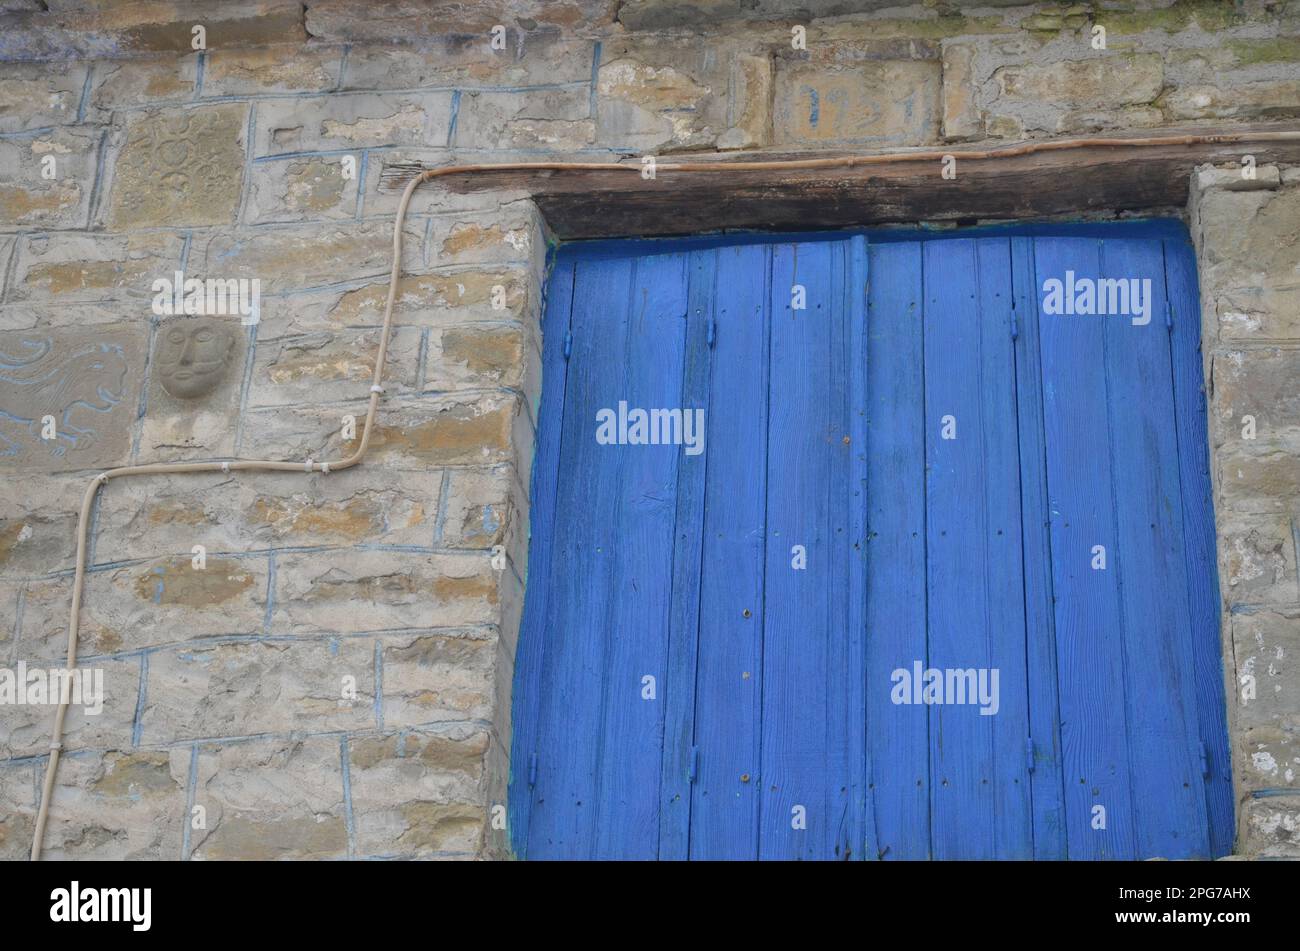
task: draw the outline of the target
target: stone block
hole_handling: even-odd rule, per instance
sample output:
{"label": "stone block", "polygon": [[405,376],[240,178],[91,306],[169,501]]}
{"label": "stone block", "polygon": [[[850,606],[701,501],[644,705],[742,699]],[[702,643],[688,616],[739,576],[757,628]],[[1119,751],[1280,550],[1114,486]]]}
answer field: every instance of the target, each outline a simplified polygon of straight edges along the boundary
{"label": "stone block", "polygon": [[1114,53],[1081,59],[1006,65],[995,70],[992,77],[995,97],[989,105],[990,132],[1014,138],[1027,132],[1076,133],[1112,127],[1143,127],[1161,124],[1163,116],[1153,104],[1164,87],[1163,61],[1158,53]]}
{"label": "stone block", "polygon": [[194,860],[288,860],[345,858],[349,850],[340,740],[328,736],[297,739],[273,738],[201,747],[193,802],[204,809],[207,828],[191,832],[190,857]]}
{"label": "stone block", "polygon": [[1297,585],[1295,537],[1300,533],[1296,518],[1284,515],[1245,516],[1225,514],[1219,518],[1219,572],[1228,605],[1251,604],[1279,604],[1300,600],[1300,589]]}
{"label": "stone block", "polygon": [[166,554],[185,555],[197,544],[210,553],[263,549],[365,544],[429,547],[435,536],[443,476],[440,470],[401,473],[364,465],[328,474],[260,473],[159,476],[116,481],[100,498],[97,535],[120,559],[153,558]]}
{"label": "stone block", "polygon": [[84,475],[50,474],[34,480],[7,480],[0,492],[0,578],[37,577],[62,569],[71,569],[75,551],[77,514],[90,478]]}
{"label": "stone block", "polygon": [[1210,165],[1197,167],[1195,177],[1195,187],[1199,190],[1219,189],[1235,191],[1274,190],[1281,186],[1281,176],[1279,168],[1275,165],[1256,166],[1254,178],[1248,178],[1243,174],[1245,166],[1231,165],[1222,168]]}
{"label": "stone block", "polygon": [[97,130],[59,128],[39,136],[0,140],[0,229],[50,229],[83,228],[89,225],[91,199],[97,168],[97,150],[101,136]]}
{"label": "stone block", "polygon": [[0,812],[0,861],[24,861],[29,858],[37,808],[36,797],[42,777],[38,777],[38,769],[43,771],[44,763],[26,761],[15,764],[0,762],[0,802],[5,806]]}
{"label": "stone block", "polygon": [[[1300,610],[1292,606],[1236,613],[1231,617],[1233,651],[1237,677],[1237,726],[1242,774],[1237,780],[1246,789],[1300,787],[1300,695],[1294,687],[1300,672]],[[1252,685],[1254,694],[1253,700],[1247,692]]]}
{"label": "stone block", "polygon": [[590,96],[586,86],[557,89],[513,91],[470,90],[462,92],[453,145],[457,148],[502,150],[521,149],[570,151],[582,149],[594,144],[595,124],[590,115]]}
{"label": "stone block", "polygon": [[135,313],[144,314],[154,294],[152,287],[156,279],[171,276],[182,259],[183,237],[177,234],[152,232],[125,236],[78,233],[53,233],[22,236],[18,241],[15,263],[7,300],[20,303],[101,304],[107,301],[126,301],[139,308]]}
{"label": "stone block", "polygon": [[740,54],[733,59],[731,74],[731,88],[733,125],[718,137],[717,145],[718,149],[751,149],[768,145],[772,139],[773,66],[770,56]]}
{"label": "stone block", "polygon": [[87,110],[87,119],[99,122],[108,122],[116,110],[137,108],[142,105],[174,105],[187,102],[193,98],[197,83],[198,54],[192,54],[145,59],[96,62]]}
{"label": "stone block", "polygon": [[118,325],[110,329],[63,330],[47,332],[0,334],[0,469],[8,471],[65,471],[109,467],[125,463],[129,458],[131,434],[139,401],[140,378],[146,349],[146,330]]}
{"label": "stone block", "polygon": [[1249,798],[1242,804],[1243,826],[1241,849],[1245,854],[1258,858],[1300,858],[1300,795],[1294,796],[1272,796],[1264,798]]}
{"label": "stone block", "polygon": [[[88,303],[58,304],[46,302],[0,305],[0,332],[21,330],[26,331],[43,331],[72,327],[85,328],[97,325],[114,324],[122,320],[122,306],[111,303],[100,304]],[[4,241],[0,240],[0,259],[4,254]]]}
{"label": "stone block", "polygon": [[484,550],[504,542],[514,509],[519,503],[518,481],[513,466],[500,465],[486,468],[459,469],[448,472],[441,541],[444,547]]}
{"label": "stone block", "polygon": [[374,644],[370,639],[336,637],[293,641],[226,642],[156,651],[150,655],[146,695],[140,712],[141,740],[147,744],[167,744],[208,737],[229,737],[298,732],[311,733],[365,729],[374,726],[375,687]]}
{"label": "stone block", "polygon": [[490,624],[495,620],[498,601],[495,576],[486,554],[429,554],[408,551],[354,549],[281,553],[276,556],[275,594],[270,621],[272,634],[383,631],[410,628],[432,628]]}
{"label": "stone block", "polygon": [[[262,296],[275,294],[388,275],[392,264],[393,222],[349,222],[278,226],[231,232],[215,232],[201,239],[196,236],[190,258],[191,270],[187,277],[259,280]],[[403,271],[422,267],[425,223],[408,217],[403,234]]]}
{"label": "stone block", "polygon": [[233,224],[239,207],[244,171],[247,106],[243,104],[221,105],[161,110],[134,116],[127,123],[125,140],[114,166],[108,225],[115,230]]}
{"label": "stone block", "polygon": [[[367,218],[395,215],[404,187],[416,170],[458,164],[470,160],[464,153],[443,148],[395,148],[370,153],[366,168],[366,183],[363,190],[362,216]],[[500,206],[531,198],[528,187],[503,188],[461,193],[451,190],[448,180],[435,179],[415,189],[407,213],[415,215],[467,212],[494,215]],[[591,161],[603,158],[588,152],[583,154],[582,160]],[[494,160],[489,152],[472,160]],[[617,160],[620,156],[610,153],[609,161]]]}
{"label": "stone block", "polygon": [[492,716],[494,701],[494,670],[497,646],[495,637],[479,637],[466,634],[411,634],[386,636],[383,654],[383,721],[386,727],[411,727],[450,721],[485,720]]}
{"label": "stone block", "polygon": [[1163,84],[1163,62],[1157,54],[1119,54],[1084,59],[1001,67],[993,75],[1000,96],[1041,101],[1072,107],[1109,107],[1149,103],[1159,95]]}
{"label": "stone block", "polygon": [[1300,498],[1300,433],[1288,433],[1280,436],[1259,438],[1253,442],[1225,443],[1218,453],[1215,463],[1218,473],[1217,485],[1224,508],[1238,513],[1293,515],[1297,510],[1297,502]]}
{"label": "stone block", "polygon": [[109,52],[117,56],[157,53],[191,53],[194,25],[203,25],[208,50],[263,44],[271,36],[283,42],[305,41],[303,6],[293,0],[181,0],[177,2],[108,3],[79,0],[46,0],[41,9],[9,16],[0,51],[8,59],[44,59],[93,58]]}
{"label": "stone block", "polygon": [[[518,409],[518,399],[507,394],[453,395],[414,401],[381,400],[365,464],[401,469],[425,469],[432,465],[489,464],[508,460],[513,420]],[[327,408],[309,405],[250,411],[246,416],[242,454],[254,458],[341,459],[353,448],[340,440],[340,421],[342,414],[355,414],[360,431],[368,403],[360,400]]]}
{"label": "stone block", "polygon": [[248,200],[244,217],[251,224],[280,223],[327,219],[331,220],[355,218],[358,206],[358,195],[362,173],[361,157],[352,155],[354,166],[350,173],[343,160],[349,156],[321,156],[259,162],[252,166]]}
{"label": "stone block", "polygon": [[[259,407],[314,402],[328,402],[368,396],[378,352],[380,331],[374,329],[360,331],[318,332],[310,334],[259,341],[248,397],[248,406]],[[384,377],[386,394],[397,396],[416,390],[421,348],[420,334],[415,328],[403,327],[395,331],[388,342]]]}
{"label": "stone block", "polygon": [[[608,26],[612,23],[613,5],[609,0],[575,0],[561,4],[530,2],[504,17],[501,9],[491,4],[438,4],[434,9],[439,33],[470,38],[486,46],[493,26],[518,23],[526,29],[526,40],[539,34],[572,33]],[[425,0],[403,0],[386,5],[383,16],[375,16],[372,9],[358,6],[351,0],[314,0],[305,10],[308,34],[321,41],[377,41],[406,43],[430,33],[431,7]],[[509,47],[517,44],[520,34],[512,29],[506,34]]]}
{"label": "stone block", "polygon": [[1163,98],[1163,103],[1171,119],[1175,121],[1216,118],[1258,119],[1300,116],[1300,80],[1283,79],[1246,83],[1222,87],[1215,85],[1194,85],[1177,88]]}
{"label": "stone block", "polygon": [[668,37],[639,36],[605,42],[597,75],[596,98],[597,144],[614,148],[635,149],[643,155],[713,147],[729,129],[728,110],[730,67],[728,55],[719,55],[717,44],[700,37]]}
{"label": "stone block", "polygon": [[468,89],[590,82],[592,70],[593,42],[585,39],[570,39],[562,33],[527,33],[506,24],[506,49],[493,50],[483,35],[446,35],[423,38],[430,45],[415,47],[360,45],[349,52],[343,90],[420,89],[442,87]]}
{"label": "stone block", "polygon": [[490,394],[474,398],[459,397],[453,394],[434,400],[431,406],[417,410],[404,408],[394,413],[382,414],[377,418],[371,449],[379,458],[392,457],[399,459],[438,461],[444,464],[485,464],[504,460],[512,444],[513,422],[520,408],[517,398]]}
{"label": "stone block", "polygon": [[470,264],[517,264],[530,262],[535,248],[545,246],[545,239],[536,216],[529,207],[511,206],[491,215],[454,215],[433,217],[429,266],[444,266]]}
{"label": "stone block", "polygon": [[976,87],[973,66],[975,48],[965,44],[951,44],[944,47],[942,56],[943,134],[945,141],[956,141],[978,138],[982,132],[982,123],[976,101]]}
{"label": "stone block", "polygon": [[0,134],[18,132],[78,122],[78,112],[89,67],[88,63],[70,63],[64,68],[52,69],[41,63],[0,62]]}
{"label": "stone block", "polygon": [[312,48],[296,44],[247,49],[212,49],[205,65],[203,96],[207,97],[253,95],[281,93],[323,92],[337,87],[341,71],[342,53],[340,48]]}
{"label": "stone block", "polygon": [[155,751],[122,749],[99,752],[70,752],[61,757],[47,828],[43,856],[46,860],[173,860],[179,857],[186,814],[186,792],[191,754],[189,750]]}
{"label": "stone block", "polygon": [[[204,569],[193,568],[192,555],[171,556],[92,571],[87,575],[82,609],[79,656],[93,657],[224,634],[261,634],[264,622],[268,569],[266,556],[237,557],[210,552]],[[28,582],[19,649],[28,657],[51,663],[65,656],[72,578],[65,575]]]}
{"label": "stone block", "polygon": [[349,739],[351,789],[358,850],[361,855],[419,857],[450,852],[475,854],[489,816],[479,797],[489,736],[480,728],[456,723],[432,730],[404,730],[399,733]]}
{"label": "stone block", "polygon": [[[450,325],[463,326],[480,321],[527,320],[540,296],[540,286],[521,265],[445,270],[419,275],[402,275],[394,305],[394,321],[401,325],[445,327]],[[372,327],[381,325],[389,286],[387,278],[340,292],[269,302],[265,311],[267,323],[291,333],[346,327]],[[494,305],[496,301],[504,305],[499,310]]]}
{"label": "stone block", "polygon": [[25,596],[25,582],[11,578],[0,578],[0,613],[0,641],[0,663],[11,662],[15,660],[16,647],[19,630],[22,603]]}
{"label": "stone block", "polygon": [[867,61],[852,67],[835,66],[823,67],[813,63],[785,62],[777,66],[774,96],[774,140],[777,145],[805,148],[818,145],[849,144],[904,146],[928,144],[939,139],[941,114],[941,67],[936,61]]}
{"label": "stone block", "polygon": [[523,327],[514,323],[476,323],[462,326],[434,328],[430,333],[424,386],[426,390],[442,392],[480,387],[517,387],[523,382],[525,350],[528,345]]}
{"label": "stone block", "polygon": [[1219,317],[1220,334],[1224,339],[1238,341],[1300,340],[1300,187],[1284,186],[1277,189],[1240,192],[1212,188],[1196,197],[1202,293],[1209,299]]}
{"label": "stone block", "polygon": [[1243,450],[1251,449],[1252,440],[1245,438],[1243,417],[1254,416],[1256,445],[1289,433],[1300,435],[1300,356],[1299,350],[1270,347],[1245,349],[1220,349],[1212,354],[1213,401],[1215,445],[1238,446]]}
{"label": "stone block", "polygon": [[263,101],[258,103],[255,138],[256,155],[263,156],[291,153],[396,146],[446,146],[451,117],[452,92],[428,93],[354,94]]}
{"label": "stone block", "polygon": [[[65,719],[63,744],[70,750],[96,748],[128,748],[132,745],[133,726],[139,693],[141,664],[138,656],[119,659],[91,658],[77,661],[82,678],[88,677],[92,692],[102,686],[102,704],[93,701],[90,707],[77,702],[70,703]],[[40,756],[48,752],[58,705],[56,694],[53,702],[6,705],[0,723],[0,758]],[[61,650],[56,658],[45,658],[28,654],[25,641],[20,641],[16,662],[25,663],[29,678],[36,670],[42,671],[42,681],[48,685],[48,671],[65,668],[66,662],[66,627]]]}

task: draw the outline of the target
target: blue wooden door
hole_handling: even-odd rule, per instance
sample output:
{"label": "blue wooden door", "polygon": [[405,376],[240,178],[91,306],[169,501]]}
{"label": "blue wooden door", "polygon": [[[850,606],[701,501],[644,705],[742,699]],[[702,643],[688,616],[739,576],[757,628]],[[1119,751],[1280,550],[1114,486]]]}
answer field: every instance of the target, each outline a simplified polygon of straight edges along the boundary
{"label": "blue wooden door", "polygon": [[[798,241],[628,242],[562,250],[548,287],[526,604],[515,668],[509,826],[514,851],[529,858],[909,859],[1188,857],[1229,851],[1232,822],[1193,262],[1179,227],[1116,228],[1063,236],[1010,233],[960,237],[857,235]],[[1057,314],[1042,292],[1059,278],[1064,290],[1151,288],[1126,304],[1148,315]]]}

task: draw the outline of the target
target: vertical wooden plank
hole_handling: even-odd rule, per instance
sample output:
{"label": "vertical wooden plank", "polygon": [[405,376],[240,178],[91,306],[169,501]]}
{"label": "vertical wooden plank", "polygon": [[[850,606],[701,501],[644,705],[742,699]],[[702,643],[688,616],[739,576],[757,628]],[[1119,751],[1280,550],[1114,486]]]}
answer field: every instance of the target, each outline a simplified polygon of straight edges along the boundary
{"label": "vertical wooden plank", "polygon": [[993,857],[1001,859],[1028,859],[1033,857],[1032,815],[1026,743],[1029,732],[1021,495],[1014,363],[1012,266],[1010,241],[1001,237],[976,241],[980,346],[978,368],[985,477],[982,499],[976,500],[988,513],[982,540],[982,579],[986,609],[987,667],[998,672],[997,713],[976,717],[975,726],[988,732],[993,759],[988,779],[993,801]]}
{"label": "vertical wooden plank", "polygon": [[848,264],[844,295],[846,357],[848,385],[844,400],[849,439],[843,505],[847,515],[848,531],[840,546],[846,579],[847,599],[845,617],[848,653],[846,667],[849,677],[847,696],[847,743],[851,788],[851,822],[848,832],[848,857],[857,860],[875,857],[880,852],[873,825],[868,824],[868,787],[873,771],[867,737],[867,567],[867,507],[869,484],[868,452],[867,303],[869,279],[868,243],[864,235],[852,237],[846,248]]}
{"label": "vertical wooden plank", "polygon": [[[767,469],[768,537],[765,568],[760,858],[831,858],[846,811],[847,766],[844,746],[832,741],[837,713],[844,703],[843,670],[832,670],[844,632],[832,630],[828,593],[833,572],[844,568],[833,563],[830,493],[836,453],[846,453],[844,427],[833,411],[832,354],[836,344],[831,316],[839,301],[832,282],[832,245],[809,243],[774,247],[772,274],[771,388]],[[806,288],[807,310],[791,309],[793,286]],[[795,545],[806,551],[807,568],[794,569]]]}
{"label": "vertical wooden plank", "polygon": [[1022,516],[1022,540],[1030,742],[1026,743],[1026,757],[1031,760],[1031,780],[1034,859],[1059,860],[1067,858],[1057,687],[1056,639],[1051,568],[1052,560],[1043,419],[1042,369],[1040,364],[1038,299],[1034,281],[1033,239],[1013,238],[1012,244],[1012,277],[1017,334],[1016,351],[1016,376]]}
{"label": "vertical wooden plank", "polygon": [[1190,242],[1166,240],[1163,247],[1172,332],[1172,365],[1188,586],[1189,612],[1199,735],[1206,748],[1205,786],[1211,855],[1216,858],[1231,852],[1234,835],[1233,795],[1224,692],[1224,669],[1219,626],[1220,608],[1215,550],[1215,532],[1209,464],[1205,398],[1200,341],[1201,314],[1194,258]]}
{"label": "vertical wooden plank", "polygon": [[544,626],[555,532],[559,462],[567,363],[564,357],[564,339],[570,328],[575,265],[570,257],[557,260],[548,281],[542,331],[543,362],[542,385],[544,394],[538,410],[538,433],[531,477],[531,533],[527,566],[520,566],[525,575],[525,605],[516,654],[512,692],[512,718],[511,767],[508,792],[510,845],[518,857],[526,857],[531,798],[528,768],[536,749],[540,686],[538,681],[546,639]]}
{"label": "vertical wooden plank", "polygon": [[850,741],[859,730],[860,709],[850,709],[851,700],[860,694],[863,669],[856,662],[849,619],[851,561],[849,555],[852,527],[859,517],[852,513],[852,381],[849,318],[850,241],[830,243],[830,303],[826,315],[830,337],[829,384],[828,480],[824,491],[828,499],[826,538],[831,563],[827,585],[828,660],[825,673],[828,704],[825,743],[832,754],[826,761],[828,769],[822,780],[830,823],[822,853],[827,859],[846,860],[862,849],[853,840],[856,779],[860,776],[863,750]]}
{"label": "vertical wooden plank", "polygon": [[[659,852],[659,783],[663,749],[664,707],[673,570],[673,543],[678,465],[689,447],[680,442],[663,442],[684,439],[687,408],[681,403],[687,312],[686,254],[647,255],[636,260],[624,356],[605,369],[617,380],[618,401],[626,401],[629,414],[641,412],[649,415],[650,443],[602,447],[606,456],[617,456],[620,492],[613,514],[617,530],[607,627],[603,631],[607,660],[599,683],[590,686],[603,694],[601,743],[596,762],[598,768],[595,859],[653,860]],[[678,412],[679,425],[660,422],[656,424],[654,411]],[[636,437],[635,418],[630,415],[629,440]]]}
{"label": "vertical wooden plank", "polygon": [[930,858],[928,707],[892,704],[890,673],[901,668],[910,671],[915,660],[927,662],[925,572],[925,402],[923,368],[922,255],[920,242],[872,245],[868,251],[867,373],[868,417],[867,447],[866,702],[867,744],[872,756],[867,786],[868,834],[876,842],[872,858],[913,860]]}
{"label": "vertical wooden plank", "polygon": [[[1120,315],[1084,317],[1104,327],[1106,367],[1117,534],[1108,569],[1118,575],[1122,605],[1132,791],[1138,857],[1191,858],[1209,855],[1197,729],[1175,420],[1161,243],[1153,240],[1102,240],[1101,273],[1104,279],[1150,288],[1148,307],[1141,316]],[[1117,290],[1107,309],[1123,302]]]}
{"label": "vertical wooden plank", "polygon": [[542,664],[537,776],[530,820],[528,852],[534,858],[587,859],[594,849],[597,765],[603,722],[600,685],[606,673],[609,609],[612,603],[614,557],[619,541],[615,516],[620,490],[616,461],[620,447],[596,443],[596,412],[618,406],[621,376],[620,368],[626,349],[634,259],[616,258],[579,261],[577,268],[571,322],[572,343],[561,443],[556,524],[563,527],[552,561],[544,634],[547,644]]}
{"label": "vertical wooden plank", "polygon": [[[690,853],[693,770],[697,767],[694,755],[697,665],[706,476],[712,451],[710,433],[703,454],[679,459],[675,520],[668,662],[663,691],[665,710],[665,733],[659,793],[661,803],[659,857],[665,860],[686,860]],[[688,257],[688,292],[687,339],[681,401],[684,407],[706,407],[706,435],[711,427],[710,376],[713,354],[708,345],[708,328],[714,317],[718,250],[693,250]]]}
{"label": "vertical wooden plank", "polygon": [[[924,244],[924,357],[926,418],[927,582],[929,669],[987,668],[987,612],[980,566],[989,514],[981,503],[987,476],[983,447],[985,437],[979,374],[981,337],[978,310],[978,268],[975,241],[943,240]],[[976,706],[935,703],[930,709],[932,848],[935,859],[989,859],[993,854],[993,799],[989,783],[993,749]]]}
{"label": "vertical wooden plank", "polygon": [[1025,695],[1018,469],[1010,333],[1010,245],[1003,239],[929,241],[925,249],[925,379],[926,383],[929,666],[943,678],[943,694],[930,713],[932,838],[935,859],[1027,858],[1032,851],[1024,744],[1028,731]]}
{"label": "vertical wooden plank", "polygon": [[[1131,800],[1123,644],[1124,632],[1116,570],[1091,568],[1094,545],[1116,550],[1116,514],[1109,453],[1108,408],[1102,324],[1093,317],[1043,313],[1044,281],[1068,281],[1067,272],[1094,281],[1098,276],[1098,249],[1096,240],[1045,238],[1035,240],[1035,285],[1039,294],[1040,340],[1056,618],[1059,699],[1069,855],[1076,859],[1124,859],[1136,856],[1136,841]],[[1105,807],[1105,829],[1093,828],[1093,806]]]}
{"label": "vertical wooden plank", "polygon": [[767,430],[767,321],[769,245],[749,245],[718,249],[717,297],[713,314],[716,326],[707,451],[707,478],[699,589],[699,634],[694,745],[699,749],[697,779],[692,791],[690,858],[711,860],[756,859],[762,681],[764,530],[766,509],[765,468]]}

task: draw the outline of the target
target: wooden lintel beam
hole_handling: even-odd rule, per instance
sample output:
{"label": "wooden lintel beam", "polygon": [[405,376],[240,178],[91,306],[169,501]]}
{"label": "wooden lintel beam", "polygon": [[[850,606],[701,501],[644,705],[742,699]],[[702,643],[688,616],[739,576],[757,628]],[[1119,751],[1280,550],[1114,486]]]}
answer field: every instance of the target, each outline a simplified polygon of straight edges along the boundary
{"label": "wooden lintel beam", "polygon": [[[988,150],[986,145],[947,149],[956,159],[956,178],[944,180],[940,161],[930,160],[816,169],[745,170],[691,173],[660,169],[652,181],[620,169],[571,172],[502,171],[447,176],[441,184],[458,193],[500,188],[530,192],[558,238],[675,235],[734,229],[818,230],[892,223],[986,219],[1026,219],[1106,211],[1135,211],[1184,205],[1193,168],[1206,163],[1238,163],[1244,154],[1254,154],[1257,164],[1300,163],[1300,137],[1282,141],[1144,145],[1087,145],[1063,150],[993,158],[971,157],[963,153]],[[735,154],[663,156],[660,163],[827,158],[829,153],[780,155]],[[1300,126],[1271,124],[1235,127],[1226,130],[1192,129],[1125,134],[1126,138],[1161,138],[1182,133],[1269,131],[1297,132]]]}

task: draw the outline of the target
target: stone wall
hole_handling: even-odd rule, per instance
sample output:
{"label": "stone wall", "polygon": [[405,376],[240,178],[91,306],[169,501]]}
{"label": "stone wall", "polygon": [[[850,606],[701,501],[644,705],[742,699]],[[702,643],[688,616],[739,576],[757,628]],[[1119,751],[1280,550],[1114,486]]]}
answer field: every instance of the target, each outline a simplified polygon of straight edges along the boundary
{"label": "stone wall", "polygon": [[[129,463],[221,458],[334,459],[352,449],[343,418],[364,416],[390,262],[397,173],[410,162],[616,159],[687,151],[864,149],[1300,117],[1300,2],[889,3],[806,0],[795,18],[768,0],[447,3],[430,0],[209,3],[0,0],[0,665],[58,666],[63,656],[80,494],[96,471]],[[492,820],[508,775],[510,681],[525,567],[529,478],[540,380],[538,321],[549,237],[525,191],[451,196],[434,184],[418,191],[404,230],[403,268],[384,396],[366,464],[341,473],[154,476],[113,482],[94,508],[81,663],[104,671],[106,703],[98,717],[71,712],[45,854],[74,858],[503,857],[505,836]],[[1221,561],[1231,674],[1254,671],[1258,699],[1233,709],[1243,853],[1300,854],[1297,699],[1300,604],[1296,575],[1297,459],[1297,172],[1261,169],[1254,190],[1235,190],[1238,174],[1204,172],[1191,214],[1201,254]],[[153,312],[154,280],[184,277],[260,280],[258,323],[225,317],[203,345],[208,392],[188,397],[174,372],[193,322]],[[49,706],[0,707],[0,857],[21,858],[29,844],[53,717]],[[1241,442],[1239,417],[1254,410],[1258,439]],[[793,24],[807,27],[807,50],[791,48]],[[1092,48],[1092,26],[1106,26],[1106,49]],[[206,49],[192,51],[193,25],[204,25]],[[42,439],[43,416],[56,415],[56,438]]]}
{"label": "stone wall", "polygon": [[1189,217],[1199,262],[1202,303],[1202,334],[1224,618],[1224,651],[1241,850],[1271,856],[1300,856],[1300,614],[1296,559],[1300,530],[1300,168],[1261,167],[1253,180],[1243,180],[1238,170],[1200,169],[1194,185]]}

